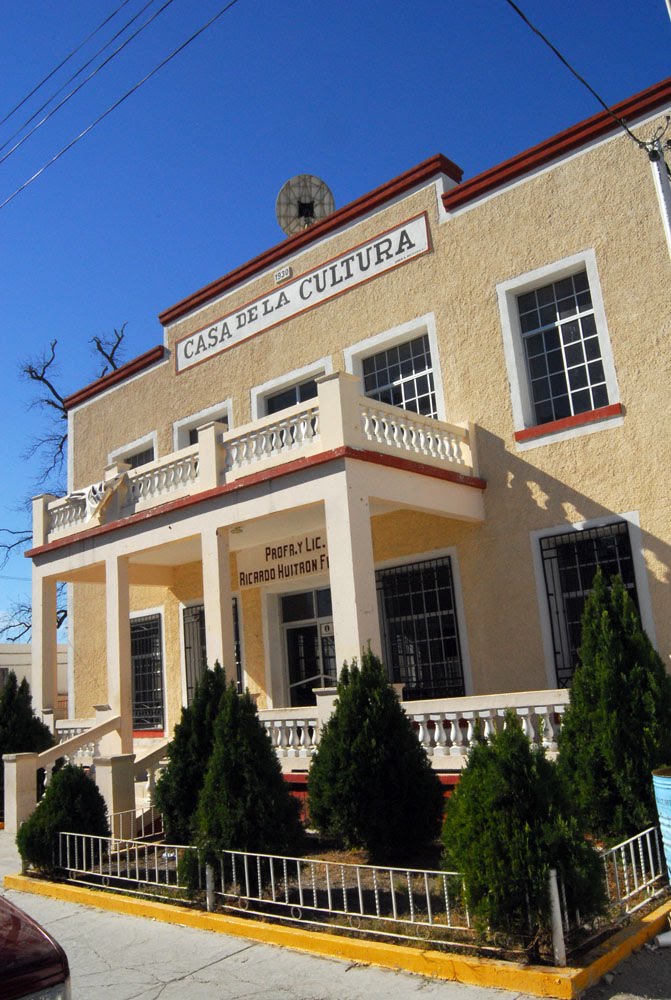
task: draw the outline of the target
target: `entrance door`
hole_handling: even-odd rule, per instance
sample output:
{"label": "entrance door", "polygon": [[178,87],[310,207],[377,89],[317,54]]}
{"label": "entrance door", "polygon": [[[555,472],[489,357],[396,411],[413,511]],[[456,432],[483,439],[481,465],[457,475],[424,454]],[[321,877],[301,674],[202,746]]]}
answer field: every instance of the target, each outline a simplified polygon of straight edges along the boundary
{"label": "entrance door", "polygon": [[331,604],[330,589],[324,589],[288,595],[282,598],[282,615],[285,628],[290,703],[293,707],[315,705],[314,688],[333,686],[336,681],[335,645],[331,615]]}

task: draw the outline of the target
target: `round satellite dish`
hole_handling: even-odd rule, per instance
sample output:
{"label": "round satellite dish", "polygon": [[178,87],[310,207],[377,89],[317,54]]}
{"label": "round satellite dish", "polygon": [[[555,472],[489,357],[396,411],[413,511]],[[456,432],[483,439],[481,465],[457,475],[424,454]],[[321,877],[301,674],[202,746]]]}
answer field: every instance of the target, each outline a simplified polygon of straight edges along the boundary
{"label": "round satellite dish", "polygon": [[278,194],[276,204],[276,214],[279,224],[286,234],[290,236],[307,228],[333,212],[335,207],[333,195],[327,185],[318,177],[307,174],[301,174],[292,178],[285,183]]}

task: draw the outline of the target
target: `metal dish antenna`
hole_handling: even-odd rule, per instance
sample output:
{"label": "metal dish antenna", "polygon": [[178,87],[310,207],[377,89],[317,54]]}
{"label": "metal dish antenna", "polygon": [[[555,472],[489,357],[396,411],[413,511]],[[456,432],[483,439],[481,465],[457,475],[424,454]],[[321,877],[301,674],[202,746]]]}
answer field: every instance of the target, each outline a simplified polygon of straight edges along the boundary
{"label": "metal dish antenna", "polygon": [[333,212],[335,205],[332,193],[324,181],[314,175],[302,174],[293,177],[284,184],[276,199],[276,216],[279,224],[287,236],[291,236],[309,227]]}

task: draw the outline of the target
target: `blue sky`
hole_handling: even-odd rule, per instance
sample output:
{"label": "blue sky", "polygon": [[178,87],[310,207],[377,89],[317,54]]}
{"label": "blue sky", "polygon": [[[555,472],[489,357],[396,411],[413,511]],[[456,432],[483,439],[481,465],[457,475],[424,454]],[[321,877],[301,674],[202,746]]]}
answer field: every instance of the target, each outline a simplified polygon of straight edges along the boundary
{"label": "blue sky", "polygon": [[[20,361],[40,355],[54,338],[58,341],[58,385],[66,395],[92,380],[96,366],[87,341],[126,323],[126,360],[162,341],[157,313],[283,238],[274,215],[275,198],[284,181],[296,173],[314,173],[327,181],[339,207],[439,151],[463,167],[466,178],[600,110],[595,100],[503,0],[416,0],[412,2],[271,0],[240,0],[215,24],[0,211],[0,297],[3,318],[0,380],[2,492],[0,526],[20,528],[27,518],[14,509],[34,490],[35,464],[24,457],[33,436],[40,433],[44,416],[26,406],[33,397],[18,375]],[[671,24],[665,0],[518,0],[521,8],[608,103],[615,103],[671,74]],[[222,7],[225,0],[173,0],[151,25],[58,112],[0,164],[0,203]],[[4,5],[0,49],[0,119],[121,4],[122,0],[28,0]],[[25,132],[9,142],[12,133],[148,0],[128,0],[122,10],[47,85],[0,128],[0,159]],[[29,562],[17,555],[0,572],[0,613],[29,588]],[[139,26],[166,2],[154,0],[134,25]]]}

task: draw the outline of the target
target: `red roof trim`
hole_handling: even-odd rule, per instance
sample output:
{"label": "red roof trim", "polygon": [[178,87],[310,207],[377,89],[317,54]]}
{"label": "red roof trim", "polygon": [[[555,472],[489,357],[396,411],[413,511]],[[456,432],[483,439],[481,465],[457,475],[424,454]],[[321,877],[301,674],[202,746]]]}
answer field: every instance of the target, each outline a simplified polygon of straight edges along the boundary
{"label": "red roof trim", "polygon": [[[607,111],[602,111],[476,176],[442,195],[443,205],[446,211],[452,211],[524,175],[605,135],[617,131],[620,127]],[[611,110],[627,123],[652,111],[659,106],[671,102],[671,78],[662,81],[614,106]]]}
{"label": "red roof trim", "polygon": [[166,352],[163,345],[158,345],[116,369],[80,390],[65,398],[64,406],[67,411],[94,397],[109,388],[127,379],[141,371],[162,360]]}
{"label": "red roof trim", "polygon": [[163,325],[167,325],[267,268],[306,247],[345,224],[352,221],[441,172],[458,183],[463,175],[462,169],[442,155],[437,154],[369,193],[344,206],[326,218],[269,249],[236,269],[159,314],[159,320]]}
{"label": "red roof trim", "polygon": [[588,411],[514,432],[514,438],[516,442],[524,442],[544,437],[577,427],[591,424],[622,415],[623,408],[621,403],[616,403]]}
{"label": "red roof trim", "polygon": [[54,551],[85,540],[107,534],[125,527],[184,509],[233,492],[312,467],[323,465],[339,459],[353,459],[382,465],[483,490],[486,489],[486,481],[479,477],[467,475],[390,455],[355,449],[348,446],[343,446],[309,457],[298,459],[281,466],[254,473],[230,483],[207,490],[195,495],[181,498],[108,524],[93,527],[26,551],[25,556],[29,558]]}

